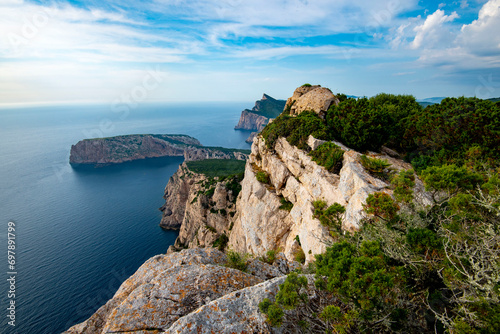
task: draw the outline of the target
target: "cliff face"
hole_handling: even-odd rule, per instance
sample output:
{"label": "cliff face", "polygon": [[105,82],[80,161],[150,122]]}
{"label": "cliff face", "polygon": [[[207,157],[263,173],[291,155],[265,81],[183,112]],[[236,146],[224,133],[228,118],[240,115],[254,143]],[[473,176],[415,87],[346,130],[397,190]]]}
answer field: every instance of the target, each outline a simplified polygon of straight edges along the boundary
{"label": "cliff face", "polygon": [[[293,259],[297,249],[297,235],[307,259],[312,261],[314,255],[324,252],[326,248],[325,241],[332,240],[326,227],[322,226],[318,219],[313,218],[313,200],[325,200],[329,206],[336,202],[344,206],[346,211],[343,217],[343,229],[353,231],[360,227],[360,222],[365,216],[363,204],[369,194],[379,191],[384,191],[390,194],[389,184],[370,175],[362,166],[359,159],[361,154],[337,143],[345,150],[342,169],[339,174],[335,174],[318,165],[303,151],[291,146],[284,137],[279,139],[274,150],[267,149],[264,139],[257,137],[252,147],[252,152],[247,163],[241,193],[237,203],[235,224],[230,236],[229,244],[234,250],[256,254],[264,254],[267,250],[281,248],[289,259]],[[409,164],[384,154],[377,154],[378,157],[388,160],[396,170],[412,168]],[[425,194],[421,181],[416,179],[415,192],[422,203],[430,205],[430,197]],[[256,177],[257,170],[269,174],[270,184],[260,183]],[[280,209],[282,198],[294,204],[291,211]],[[323,142],[309,136],[309,147],[314,148]]]}
{"label": "cliff face", "polygon": [[235,127],[235,129],[246,130],[261,131],[267,124],[271,118],[275,118],[282,112],[285,105],[285,100],[276,100],[268,95],[264,94],[261,100],[256,101],[255,106],[251,110],[245,109],[242,113],[240,119],[238,123]]}
{"label": "cliff face", "polygon": [[180,228],[179,235],[172,250],[210,246],[223,234],[229,234],[229,226],[236,209],[235,203],[237,194],[232,190],[228,189],[228,184],[234,181],[230,179],[219,182],[204,175],[192,172],[184,162],[169,181],[166,188],[164,197],[166,201],[165,205],[161,208],[163,215],[160,226],[164,228],[176,229]]}
{"label": "cliff face", "polygon": [[127,135],[108,138],[100,138],[83,140],[72,146],[70,154],[70,163],[75,165],[82,164],[104,165],[148,158],[171,156],[183,156],[185,149],[192,149],[201,146],[200,142],[195,138],[183,135]]}

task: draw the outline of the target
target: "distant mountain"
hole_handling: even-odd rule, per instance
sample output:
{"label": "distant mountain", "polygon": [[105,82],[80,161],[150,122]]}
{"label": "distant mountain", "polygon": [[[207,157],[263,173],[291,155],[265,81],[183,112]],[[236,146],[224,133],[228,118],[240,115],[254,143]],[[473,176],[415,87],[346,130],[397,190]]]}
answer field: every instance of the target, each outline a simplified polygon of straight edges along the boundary
{"label": "distant mountain", "polygon": [[251,110],[245,109],[242,113],[239,122],[234,129],[240,130],[244,130],[261,131],[269,121],[269,119],[276,118],[283,110],[285,106],[286,100],[277,100],[266,94],[264,94],[261,100],[256,101],[255,106]]}
{"label": "distant mountain", "polygon": [[500,97],[496,97],[498,98],[491,98],[486,100],[488,100],[494,102],[500,102]]}

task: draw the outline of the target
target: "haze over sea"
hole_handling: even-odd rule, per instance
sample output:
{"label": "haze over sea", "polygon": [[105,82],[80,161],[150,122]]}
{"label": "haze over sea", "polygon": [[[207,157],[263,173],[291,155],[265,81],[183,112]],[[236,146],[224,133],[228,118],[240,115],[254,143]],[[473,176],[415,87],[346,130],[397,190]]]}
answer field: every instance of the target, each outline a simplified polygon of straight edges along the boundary
{"label": "haze over sea", "polygon": [[[248,149],[250,145],[244,142],[249,133],[233,130],[242,109],[251,107],[253,102],[229,103],[143,104],[127,113],[114,113],[108,105],[67,106],[0,109],[0,183],[1,245],[7,245],[7,225],[10,220],[16,224],[16,328],[7,325],[6,311],[8,299],[2,295],[0,306],[3,311],[0,325],[3,333],[28,333],[47,334],[60,333],[71,326],[85,320],[111,297],[123,281],[135,272],[144,261],[157,254],[164,253],[176,238],[178,232],[162,230],[158,225],[162,214],[158,209],[164,202],[162,198],[165,185],[183,159],[177,157],[153,159],[100,168],[75,170],[68,164],[71,145],[87,137],[148,133],[187,134],[199,139],[203,145]],[[7,292],[7,249],[2,249],[0,259],[4,278],[0,280],[0,291]]]}

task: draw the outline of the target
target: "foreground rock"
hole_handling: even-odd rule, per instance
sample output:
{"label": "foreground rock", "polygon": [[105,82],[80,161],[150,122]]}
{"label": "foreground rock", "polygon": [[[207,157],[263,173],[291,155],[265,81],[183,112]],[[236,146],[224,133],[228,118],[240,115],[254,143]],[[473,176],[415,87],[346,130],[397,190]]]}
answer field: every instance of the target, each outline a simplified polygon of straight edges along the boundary
{"label": "foreground rock", "polygon": [[[258,303],[264,298],[278,291],[278,283],[285,279],[271,280],[283,275],[277,268],[256,260],[249,263],[257,275],[240,271],[222,266],[226,261],[225,254],[212,248],[205,249],[191,249],[167,255],[158,255],[147,261],[137,272],[121,285],[115,296],[86,321],[72,327],[64,333],[70,334],[95,333],[152,333],[169,332],[188,333],[192,327],[185,322],[177,322],[188,314],[207,314],[199,308],[224,296],[235,306],[233,317],[240,318],[239,327],[234,323],[232,328],[243,328],[246,321],[240,316],[244,313],[249,314],[248,320],[255,316],[258,321],[254,324],[248,323],[245,328],[266,328],[265,319],[259,314]],[[266,279],[271,279],[270,283],[262,285],[254,291],[244,289],[263,282],[262,273],[267,273]],[[211,308],[214,316],[220,311],[219,318],[225,318],[229,311],[222,308],[218,310]],[[180,331],[179,326],[187,328]],[[243,291],[239,295],[237,291]]]}

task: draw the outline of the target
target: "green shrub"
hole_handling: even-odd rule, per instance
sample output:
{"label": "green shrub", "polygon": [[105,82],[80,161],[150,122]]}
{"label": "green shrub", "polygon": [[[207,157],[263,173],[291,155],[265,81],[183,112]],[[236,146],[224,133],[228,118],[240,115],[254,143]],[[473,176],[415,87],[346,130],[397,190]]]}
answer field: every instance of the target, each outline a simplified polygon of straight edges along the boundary
{"label": "green shrub", "polygon": [[301,86],[303,87],[311,87],[312,85],[308,83],[306,83]]}
{"label": "green shrub", "polygon": [[306,257],[304,252],[301,246],[296,252],[294,255],[294,257],[295,261],[300,262],[298,263],[304,264],[306,260]]}
{"label": "green shrub", "polygon": [[269,175],[267,172],[263,171],[258,171],[256,174],[256,179],[260,182],[266,184],[270,184],[270,180]]}
{"label": "green shrub", "polygon": [[320,165],[324,167],[331,172],[338,174],[342,167],[343,157],[344,151],[338,146],[330,142],[328,142],[319,146],[314,150],[309,153],[313,161]]}
{"label": "green shrub", "polygon": [[410,203],[413,199],[413,188],[415,185],[415,176],[413,170],[402,170],[393,178],[391,183],[395,186],[394,192],[394,196],[397,201],[400,202]]}
{"label": "green shrub", "polygon": [[226,266],[235,269],[242,271],[245,271],[247,267],[247,259],[248,255],[242,255],[239,253],[232,250],[230,250],[226,253],[227,261]]}
{"label": "green shrub", "polygon": [[280,204],[279,209],[289,211],[291,211],[293,207],[293,203],[289,201],[282,196],[280,196]]}
{"label": "green shrub", "polygon": [[365,155],[361,155],[360,160],[361,163],[364,168],[371,174],[377,177],[387,180],[388,178],[386,170],[392,165],[385,160],[381,159],[368,157]]}
{"label": "green shrub", "polygon": [[192,171],[199,174],[203,174],[210,178],[219,177],[225,177],[234,175],[239,174],[244,172],[246,162],[244,161],[233,159],[205,159],[207,160],[191,161],[186,162],[187,167]]}
{"label": "green shrub", "polygon": [[340,232],[342,224],[341,216],[345,211],[345,207],[344,207],[338,203],[334,203],[326,209],[327,203],[322,200],[317,200],[312,203],[314,208],[313,218],[320,220],[321,224],[330,228],[337,232]]}
{"label": "green shrub", "polygon": [[307,151],[311,149],[307,144],[307,140],[310,135],[318,139],[328,140],[328,132],[326,124],[316,113],[306,111],[294,117],[282,114],[271,123],[266,126],[261,133],[266,142],[266,146],[269,148],[274,148],[276,141],[281,137],[286,138],[290,144]]}
{"label": "green shrub", "polygon": [[276,259],[277,250],[268,250],[265,255],[260,258],[262,261],[272,265]]}
{"label": "green shrub", "polygon": [[387,194],[382,192],[376,192],[368,196],[366,200],[366,205],[364,205],[364,211],[369,214],[373,215],[384,220],[389,221],[395,218],[397,213],[400,208],[398,204],[393,201],[391,197]]}

